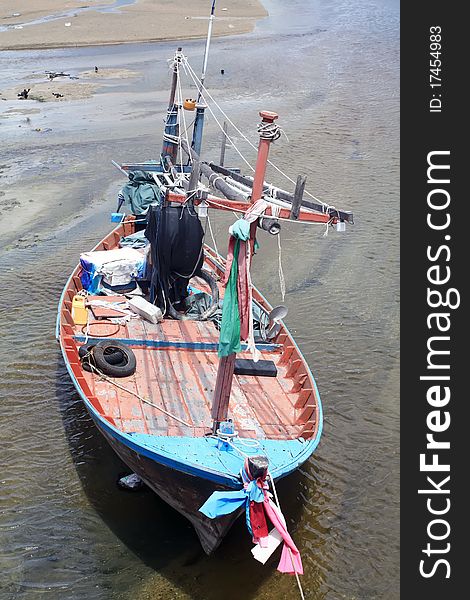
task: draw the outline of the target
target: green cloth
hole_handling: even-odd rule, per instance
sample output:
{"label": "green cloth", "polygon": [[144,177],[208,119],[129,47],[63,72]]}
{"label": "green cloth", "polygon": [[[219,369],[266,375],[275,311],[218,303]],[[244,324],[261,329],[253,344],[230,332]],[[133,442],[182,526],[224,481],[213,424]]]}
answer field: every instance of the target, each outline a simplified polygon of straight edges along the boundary
{"label": "green cloth", "polygon": [[131,208],[132,214],[139,215],[145,214],[151,204],[160,202],[160,195],[159,190],[151,174],[144,171],[135,171],[128,173],[129,181],[121,190],[126,202]]}
{"label": "green cloth", "polygon": [[222,312],[222,317],[218,353],[219,358],[221,358],[241,351],[240,334],[240,323],[237,288],[238,268],[238,259],[240,242],[237,238],[234,248],[234,256],[229,277],[225,291]]}
{"label": "green cloth", "polygon": [[244,218],[239,219],[231,226],[230,231],[232,235],[238,239],[245,241],[249,240],[250,234],[250,223]]}

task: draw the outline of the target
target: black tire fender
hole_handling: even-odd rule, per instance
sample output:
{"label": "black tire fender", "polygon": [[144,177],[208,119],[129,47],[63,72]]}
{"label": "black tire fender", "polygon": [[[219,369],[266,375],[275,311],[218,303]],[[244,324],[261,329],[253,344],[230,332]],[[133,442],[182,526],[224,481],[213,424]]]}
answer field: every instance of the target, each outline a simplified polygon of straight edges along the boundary
{"label": "black tire fender", "polygon": [[[104,374],[113,377],[126,377],[132,375],[136,370],[136,357],[132,350],[125,345],[117,341],[109,340],[101,341],[93,348],[93,361],[96,368]],[[117,364],[111,364],[107,359],[119,352],[123,354],[123,359]],[[115,352],[110,352],[111,347]]]}
{"label": "black tire fender", "polygon": [[[121,348],[117,348],[115,344],[105,349],[106,360],[110,365],[127,364],[125,358]],[[93,363],[93,354],[92,350],[98,343],[94,341],[83,345],[79,348],[78,353],[82,363],[82,365],[90,362],[90,359]]]}
{"label": "black tire fender", "polygon": [[90,351],[95,347],[96,343],[97,342],[89,342],[79,347],[78,352],[80,359],[91,356]]}

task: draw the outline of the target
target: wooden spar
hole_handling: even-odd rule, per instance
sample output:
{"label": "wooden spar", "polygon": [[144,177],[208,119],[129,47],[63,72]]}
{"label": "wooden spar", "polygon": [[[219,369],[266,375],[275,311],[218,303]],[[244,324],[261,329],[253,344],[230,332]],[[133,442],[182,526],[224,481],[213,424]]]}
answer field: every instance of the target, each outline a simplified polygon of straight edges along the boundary
{"label": "wooden spar", "polygon": [[[227,356],[220,359],[218,369],[211,414],[213,419],[213,432],[216,433],[220,422],[227,420],[230,396],[234,372],[235,358],[235,352]],[[263,187],[270,145],[272,141],[273,137],[267,137],[261,133],[255,170],[253,186],[253,191],[250,206],[262,197]],[[250,237],[248,241],[250,245],[250,264],[253,257],[258,218],[250,224]],[[267,111],[261,111],[262,125],[271,124],[278,118],[278,114]]]}
{"label": "wooden spar", "polygon": [[297,179],[296,185],[293,198],[291,213],[291,219],[297,220],[299,215],[300,209],[302,203],[302,199],[306,181],[306,176],[299,175]]}
{"label": "wooden spar", "polygon": [[[205,199],[213,208],[230,211],[241,212],[246,212],[250,205],[247,201],[233,201],[215,196],[211,195],[207,195]],[[299,221],[314,223],[325,223],[329,222],[336,223],[337,217],[331,217],[326,213],[319,213],[308,210],[301,210],[299,216]],[[279,214],[273,215],[271,208],[268,206],[264,216],[285,219],[290,219],[291,210],[286,208],[281,208]],[[180,194],[173,191],[167,191],[166,200],[170,202],[185,203],[187,199],[186,195]],[[200,199],[195,199],[195,205],[199,205]]]}
{"label": "wooden spar", "polygon": [[[229,184],[219,175],[206,163],[200,162],[200,171],[202,175],[207,178],[209,182],[214,188],[218,190],[229,200],[246,202],[249,196],[249,195],[235,188]],[[199,155],[193,149],[188,147],[186,140],[181,140],[181,146],[184,152],[190,157],[193,162],[199,162],[200,160]]]}
{"label": "wooden spar", "polygon": [[222,166],[224,165],[225,155],[227,136],[227,134],[228,126],[226,121],[224,121],[223,126],[223,131],[221,149],[219,164]]}
{"label": "wooden spar", "polygon": [[[209,164],[213,171],[225,176],[229,177],[243,185],[251,188],[253,185],[253,179],[236,173],[231,170],[211,162]],[[354,224],[353,213],[349,211],[344,211],[338,210],[332,207],[327,207],[326,212],[331,218],[338,218],[343,221]],[[303,207],[320,212],[325,213],[325,206],[322,204],[303,199],[301,205]],[[293,195],[283,190],[276,189],[276,197],[285,202],[292,204],[293,200]],[[264,182],[264,193],[269,195],[269,186]]]}
{"label": "wooden spar", "polygon": [[178,63],[181,59],[181,55],[182,47],[178,47],[176,54],[175,54],[171,88],[164,133],[161,156],[165,159],[168,155],[175,164],[178,151],[178,146],[173,139],[179,135],[179,127],[177,121],[177,113],[178,109],[175,105],[175,98],[178,76]]}
{"label": "wooden spar", "polygon": [[192,170],[190,175],[188,187],[188,191],[191,197],[194,198],[197,188],[199,179],[200,171],[200,163],[198,160],[194,160],[192,166]]}
{"label": "wooden spar", "polygon": [[[168,107],[168,111],[172,111],[173,110],[176,91],[177,81],[177,72],[178,70],[176,64],[175,65],[173,69],[172,81],[171,85],[169,102]],[[175,55],[175,60],[177,60],[177,56],[182,52],[182,47],[178,47],[177,50],[176,57]]]}

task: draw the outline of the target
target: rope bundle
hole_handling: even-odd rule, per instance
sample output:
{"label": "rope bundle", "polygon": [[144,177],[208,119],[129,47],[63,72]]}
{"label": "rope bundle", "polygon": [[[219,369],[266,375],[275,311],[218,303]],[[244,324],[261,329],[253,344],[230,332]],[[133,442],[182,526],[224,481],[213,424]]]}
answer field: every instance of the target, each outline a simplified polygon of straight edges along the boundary
{"label": "rope bundle", "polygon": [[261,122],[257,127],[257,131],[260,137],[260,138],[269,140],[274,141],[278,139],[281,135],[281,130],[278,125],[273,122]]}

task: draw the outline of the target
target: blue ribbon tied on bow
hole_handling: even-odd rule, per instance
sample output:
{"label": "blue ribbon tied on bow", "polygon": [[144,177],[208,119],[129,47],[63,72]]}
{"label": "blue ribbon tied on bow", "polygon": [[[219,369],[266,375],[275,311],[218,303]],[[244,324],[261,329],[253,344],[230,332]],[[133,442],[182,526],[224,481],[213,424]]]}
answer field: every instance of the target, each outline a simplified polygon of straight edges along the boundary
{"label": "blue ribbon tied on bow", "polygon": [[214,491],[201,508],[198,510],[211,519],[232,513],[245,504],[246,520],[247,527],[252,536],[252,531],[249,511],[250,501],[254,501],[260,503],[264,501],[264,492],[257,484],[256,480],[251,480],[242,490],[232,491]]}

